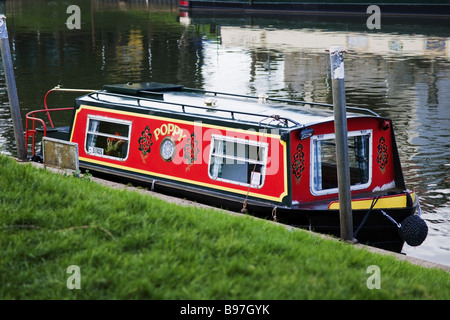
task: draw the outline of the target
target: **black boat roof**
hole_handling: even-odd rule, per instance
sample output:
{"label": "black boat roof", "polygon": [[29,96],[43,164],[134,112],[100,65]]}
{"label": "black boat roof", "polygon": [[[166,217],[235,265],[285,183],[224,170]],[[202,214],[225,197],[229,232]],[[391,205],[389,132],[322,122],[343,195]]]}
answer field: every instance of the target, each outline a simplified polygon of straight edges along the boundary
{"label": "black boat roof", "polygon": [[[209,118],[240,122],[258,123],[259,125],[292,128],[304,127],[334,120],[333,105],[285,99],[271,98],[265,95],[254,96],[242,95],[188,88],[181,85],[152,82],[129,83],[123,84],[104,85],[104,89],[79,98],[83,102],[105,103],[134,109],[147,110],[193,115],[199,118]],[[356,117],[362,114],[379,117],[376,113],[368,109],[348,107],[347,118]]]}

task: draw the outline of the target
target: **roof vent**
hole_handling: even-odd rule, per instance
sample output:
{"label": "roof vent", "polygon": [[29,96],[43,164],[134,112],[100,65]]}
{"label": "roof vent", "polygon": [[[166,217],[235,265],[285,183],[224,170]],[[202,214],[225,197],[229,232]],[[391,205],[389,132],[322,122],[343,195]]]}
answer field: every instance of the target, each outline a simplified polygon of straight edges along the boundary
{"label": "roof vent", "polygon": [[268,100],[269,96],[263,93],[259,93],[261,94],[258,94],[258,103],[264,104],[262,103],[267,103],[267,98]]}
{"label": "roof vent", "polygon": [[217,100],[212,98],[206,98],[204,102],[205,106],[210,107],[216,107],[217,103]]}

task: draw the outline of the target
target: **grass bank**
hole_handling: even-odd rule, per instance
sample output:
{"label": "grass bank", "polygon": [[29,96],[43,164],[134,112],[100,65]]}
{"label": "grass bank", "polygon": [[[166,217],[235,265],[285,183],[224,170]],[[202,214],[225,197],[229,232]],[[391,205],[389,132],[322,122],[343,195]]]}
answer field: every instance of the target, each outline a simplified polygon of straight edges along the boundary
{"label": "grass bank", "polygon": [[[216,210],[181,206],[135,192],[108,188],[85,179],[59,175],[27,165],[20,165],[10,158],[0,156],[0,241],[1,245],[0,274],[0,299],[289,299],[450,299],[450,273],[436,269],[426,269],[392,257],[374,253],[340,242],[316,237],[305,231],[286,228],[249,217],[231,216]],[[66,271],[70,265],[80,266],[81,290],[68,290],[67,281],[71,274]],[[371,264],[379,267],[381,289],[368,290],[367,281],[372,274],[366,271]]]}

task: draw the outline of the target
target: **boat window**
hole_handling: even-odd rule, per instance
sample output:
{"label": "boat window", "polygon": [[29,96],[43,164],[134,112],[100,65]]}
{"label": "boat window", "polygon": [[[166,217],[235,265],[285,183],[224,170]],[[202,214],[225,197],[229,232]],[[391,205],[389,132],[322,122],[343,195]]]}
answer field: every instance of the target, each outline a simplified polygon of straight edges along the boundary
{"label": "boat window", "polygon": [[131,122],[101,117],[88,116],[88,121],[86,139],[86,152],[91,155],[122,160],[126,159],[128,155],[130,130],[131,126]]}
{"label": "boat window", "polygon": [[[326,135],[314,136],[311,138],[312,148],[311,161],[312,165],[311,186],[311,190],[313,194],[318,195],[334,193],[338,193],[337,172],[336,153],[335,134],[328,134]],[[372,147],[371,130],[363,130],[365,131],[348,132],[348,151],[350,170],[350,176],[351,190],[363,189],[369,187],[371,180],[371,169],[372,163],[371,159]]]}
{"label": "boat window", "polygon": [[265,173],[267,161],[268,143],[260,143],[256,141],[240,139],[229,137],[214,135],[212,137],[210,153],[209,174],[210,178],[216,180],[223,181],[255,188],[261,188],[264,183]]}

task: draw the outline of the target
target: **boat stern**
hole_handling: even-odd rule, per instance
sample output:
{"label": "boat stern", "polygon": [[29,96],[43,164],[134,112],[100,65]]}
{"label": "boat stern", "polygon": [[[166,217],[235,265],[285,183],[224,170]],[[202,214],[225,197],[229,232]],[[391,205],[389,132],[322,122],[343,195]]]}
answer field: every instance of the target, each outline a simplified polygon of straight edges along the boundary
{"label": "boat stern", "polygon": [[[352,199],[353,229],[353,237],[359,242],[394,251],[400,252],[405,242],[411,246],[417,246],[423,243],[427,236],[428,232],[428,228],[425,222],[421,217],[420,201],[418,195],[413,191],[407,190],[399,193],[391,192],[384,194]],[[331,211],[339,213],[339,201],[332,201],[327,208]]]}

